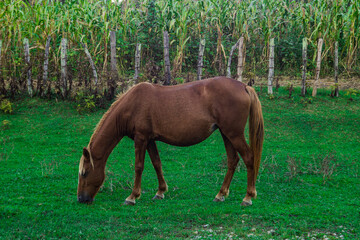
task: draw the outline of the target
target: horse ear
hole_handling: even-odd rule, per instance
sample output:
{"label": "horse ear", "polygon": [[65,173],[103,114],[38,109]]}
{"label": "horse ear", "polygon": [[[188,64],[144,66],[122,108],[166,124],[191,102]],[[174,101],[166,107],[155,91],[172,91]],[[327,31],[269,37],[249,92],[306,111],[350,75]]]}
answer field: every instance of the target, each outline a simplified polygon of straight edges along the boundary
{"label": "horse ear", "polygon": [[83,156],[84,156],[86,160],[90,160],[90,154],[87,148],[85,146],[83,149]]}

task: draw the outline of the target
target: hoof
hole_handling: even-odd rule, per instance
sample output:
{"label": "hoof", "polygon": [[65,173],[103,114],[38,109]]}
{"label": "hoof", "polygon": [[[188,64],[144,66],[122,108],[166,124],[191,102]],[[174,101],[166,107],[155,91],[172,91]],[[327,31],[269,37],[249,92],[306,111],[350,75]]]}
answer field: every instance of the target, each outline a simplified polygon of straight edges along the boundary
{"label": "hoof", "polygon": [[224,202],[225,200],[224,196],[223,196],[219,198],[218,197],[214,197],[216,198],[212,201],[217,202]]}
{"label": "hoof", "polygon": [[159,200],[164,199],[164,195],[163,194],[161,195],[156,194],[152,199],[153,200]]}
{"label": "hoof", "polygon": [[243,201],[241,204],[241,206],[251,206],[252,205],[252,201],[251,200],[249,201]]}
{"label": "hoof", "polygon": [[131,206],[135,205],[135,201],[131,200],[125,200],[124,205],[131,205]]}

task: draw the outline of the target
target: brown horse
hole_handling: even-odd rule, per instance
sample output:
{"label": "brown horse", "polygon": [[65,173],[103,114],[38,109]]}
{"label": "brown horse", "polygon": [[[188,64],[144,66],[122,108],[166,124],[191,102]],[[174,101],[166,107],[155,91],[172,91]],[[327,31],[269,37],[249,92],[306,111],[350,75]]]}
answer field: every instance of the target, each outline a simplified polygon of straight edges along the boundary
{"label": "brown horse", "polygon": [[[261,106],[256,93],[253,88],[235,80],[223,77],[218,77],[174,86],[162,86],[145,83],[141,83],[133,87],[115,101],[99,122],[93,134],[87,147],[83,149],[83,154],[79,163],[78,201],[84,203],[92,202],[105,178],[105,166],[108,158],[114,148],[125,135],[134,140],[135,146],[135,181],[131,195],[125,200],[125,204],[134,205],[136,199],[140,197],[141,191],[141,178],[144,166],[144,157],[147,150],[158,177],[159,187],[154,199],[163,199],[168,188],[163,175],[161,163],[155,141],[159,141],[178,146],[189,146],[202,142],[212,134],[218,128],[223,138],[227,155],[228,169],[222,186],[214,201],[224,201],[229,192],[229,188],[234,172],[239,160],[238,152],[244,161],[247,168],[247,193],[241,205],[252,205],[251,199],[256,197],[255,183],[260,164],[264,132],[264,127]],[[245,139],[244,130],[249,115],[249,146]]]}

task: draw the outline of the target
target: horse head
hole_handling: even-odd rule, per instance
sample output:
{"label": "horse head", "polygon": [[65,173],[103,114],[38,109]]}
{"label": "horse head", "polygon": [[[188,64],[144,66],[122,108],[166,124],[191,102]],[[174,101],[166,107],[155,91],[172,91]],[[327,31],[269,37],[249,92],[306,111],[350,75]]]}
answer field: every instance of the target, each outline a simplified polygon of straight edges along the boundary
{"label": "horse head", "polygon": [[94,160],[89,149],[84,147],[83,150],[83,154],[80,160],[79,168],[78,187],[77,194],[79,203],[91,203],[102,185],[104,181],[105,177],[105,171],[104,173],[105,165],[100,161],[94,161]]}

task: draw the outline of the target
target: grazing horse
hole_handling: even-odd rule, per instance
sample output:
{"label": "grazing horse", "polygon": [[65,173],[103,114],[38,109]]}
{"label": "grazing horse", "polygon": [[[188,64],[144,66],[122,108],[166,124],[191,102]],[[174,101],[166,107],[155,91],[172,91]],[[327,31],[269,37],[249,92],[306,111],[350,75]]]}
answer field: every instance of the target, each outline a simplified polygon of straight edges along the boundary
{"label": "grazing horse", "polygon": [[[162,167],[155,141],[160,141],[177,146],[190,146],[201,142],[208,138],[216,129],[220,130],[226,148],[228,168],[223,184],[214,201],[224,201],[229,192],[229,187],[239,159],[240,154],[247,168],[247,193],[241,205],[252,205],[251,199],[256,197],[255,183],[260,164],[264,132],[264,126],[261,105],[254,89],[233,79],[222,77],[213,78],[174,86],[161,86],[148,83],[139,83],[118,98],[104,115],[98,124],[87,147],[83,147],[83,154],[80,160],[77,197],[80,203],[91,203],[105,179],[105,166],[108,158],[114,148],[125,135],[134,140],[135,146],[135,178],[134,185],[131,195],[125,200],[125,204],[134,205],[136,199],[140,197],[141,191],[141,178],[144,167],[144,157],[147,150],[157,175],[159,186],[154,199],[163,199],[168,188],[162,172]],[[249,146],[245,139],[244,130],[249,116]]]}

